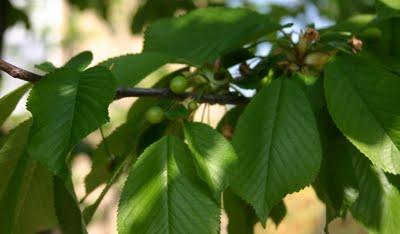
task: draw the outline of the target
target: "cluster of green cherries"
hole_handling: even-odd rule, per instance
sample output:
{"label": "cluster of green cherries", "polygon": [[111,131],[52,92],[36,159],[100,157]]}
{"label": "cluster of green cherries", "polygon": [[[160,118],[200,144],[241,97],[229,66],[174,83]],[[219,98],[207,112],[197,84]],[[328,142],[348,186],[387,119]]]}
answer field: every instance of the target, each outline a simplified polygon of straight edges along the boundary
{"label": "cluster of green cherries", "polygon": [[[182,94],[185,92],[189,85],[188,81],[185,77],[181,76],[177,76],[170,81],[169,87],[172,92],[176,94]],[[147,121],[152,124],[157,124],[163,121],[164,119],[164,111],[161,107],[157,106],[154,106],[147,110],[145,117],[146,116]],[[187,107],[189,111],[193,111],[197,109],[198,105],[196,101],[190,101],[187,105]]]}

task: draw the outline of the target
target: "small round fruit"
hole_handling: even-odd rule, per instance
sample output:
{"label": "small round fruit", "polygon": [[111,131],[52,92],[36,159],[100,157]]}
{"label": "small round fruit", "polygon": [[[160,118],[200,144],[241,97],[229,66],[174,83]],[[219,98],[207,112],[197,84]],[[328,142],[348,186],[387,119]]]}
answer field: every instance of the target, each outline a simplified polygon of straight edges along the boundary
{"label": "small round fruit", "polygon": [[174,78],[173,78],[171,82],[170,83],[170,87],[171,91],[177,94],[181,94],[184,93],[188,86],[188,82],[186,78],[182,76],[178,76]]}
{"label": "small round fruit", "polygon": [[189,111],[193,111],[197,109],[198,107],[198,103],[194,101],[190,101],[188,104],[188,107]]}
{"label": "small round fruit", "polygon": [[164,118],[164,112],[162,108],[158,106],[155,106],[146,111],[146,120],[151,123],[153,124],[157,124],[161,122]]}

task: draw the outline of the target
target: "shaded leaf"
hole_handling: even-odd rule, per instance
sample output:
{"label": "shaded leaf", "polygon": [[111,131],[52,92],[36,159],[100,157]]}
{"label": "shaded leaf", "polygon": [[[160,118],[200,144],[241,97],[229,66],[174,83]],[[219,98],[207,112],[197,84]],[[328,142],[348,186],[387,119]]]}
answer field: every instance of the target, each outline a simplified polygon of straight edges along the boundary
{"label": "shaded leaf", "polygon": [[[96,149],[92,155],[92,160],[93,162],[92,169],[85,179],[86,192],[90,193],[101,184],[107,182],[114,172],[120,163],[124,162],[127,157],[136,156],[136,148],[140,137],[144,131],[148,128],[149,124],[147,123],[143,114],[134,115],[105,138]],[[140,113],[144,113],[147,109],[155,104],[158,100],[150,98],[151,99],[140,99],[133,104],[131,108],[136,110]]]}
{"label": "shaded leaf", "polygon": [[271,211],[270,216],[269,216],[273,221],[278,228],[279,225],[286,215],[287,209],[286,211],[286,207],[283,201],[282,201],[275,205]]}
{"label": "shaded leaf", "polygon": [[10,27],[19,22],[20,22],[24,23],[25,27],[29,29],[31,26],[28,16],[23,10],[15,8],[10,2],[9,0],[4,0],[6,4],[2,5],[7,9],[6,13],[7,12],[5,19],[6,21],[5,23],[6,27]]}
{"label": "shaded leaf", "polygon": [[23,96],[32,86],[31,84],[25,84],[4,96],[0,98],[0,126],[1,126],[14,110],[20,100]]}
{"label": "shaded leaf", "polygon": [[185,138],[189,146],[189,148],[192,153],[197,171],[202,180],[206,182],[214,195],[214,197],[218,202],[220,199],[220,195],[230,183],[234,169],[237,162],[237,156],[232,146],[229,141],[225,139],[222,135],[208,125],[202,123],[184,122],[184,128]]}
{"label": "shaded leaf", "polygon": [[188,110],[184,105],[180,104],[179,104],[171,107],[164,112],[166,118],[170,120],[175,120],[181,118],[187,118],[189,115],[190,114]]}
{"label": "shaded leaf", "polygon": [[90,64],[93,58],[93,56],[92,52],[88,51],[84,51],[73,57],[63,66],[66,67],[74,69],[81,71],[85,70]]}
{"label": "shaded leaf", "polygon": [[224,210],[226,211],[228,218],[228,225],[227,230],[229,234],[254,234],[254,225],[258,222],[257,217],[252,207],[244,202],[242,199],[235,194],[229,189],[223,193],[224,201]]}
{"label": "shaded leaf", "polygon": [[163,19],[156,22],[149,26],[145,33],[144,52],[157,52],[169,55],[174,59],[180,62],[196,65],[201,65],[214,62],[218,57],[243,45],[280,29],[280,25],[270,22],[268,16],[246,9],[208,8],[193,11],[182,17],[171,19]]}
{"label": "shaded leaf", "polygon": [[316,114],[323,147],[323,157],[319,173],[313,185],[313,187],[319,199],[325,203],[326,209],[326,228],[333,219],[337,217],[345,217],[349,208],[355,199],[354,195],[357,191],[357,187],[353,170],[350,161],[351,157],[345,149],[350,144],[335,125],[328,112],[327,108],[325,106],[321,111]]}
{"label": "shaded leaf", "polygon": [[134,86],[151,73],[167,63],[170,59],[165,55],[158,53],[151,53],[145,52],[140,54],[130,54],[122,56],[109,59],[99,64],[100,66],[104,66],[110,69],[113,74],[117,80],[118,85],[125,85]]}
{"label": "shaded leaf", "polygon": [[359,195],[355,203],[351,208],[351,212],[355,218],[366,226],[371,233],[389,234],[398,232],[400,225],[400,221],[398,217],[400,216],[400,193],[397,181],[400,179],[399,176],[397,176],[386,174],[380,169],[372,165],[356,148],[347,148],[353,156],[353,162],[354,172],[356,176],[359,189]]}
{"label": "shaded leaf", "polygon": [[[130,108],[127,115],[127,121],[118,128],[103,140],[92,155],[92,169],[85,179],[86,190],[87,194],[94,190],[97,186],[110,180],[114,173],[121,163],[125,162],[127,157],[135,157],[143,151],[142,145],[145,145],[145,149],[150,144],[154,142],[153,138],[143,135],[148,129],[149,125],[145,120],[145,116],[143,113],[152,106],[157,105],[160,99],[147,97],[138,99]],[[169,83],[171,78],[172,78],[186,69],[187,68],[180,69],[164,77],[153,86],[155,87],[162,87]],[[148,144],[140,144],[144,140],[153,140]]]}
{"label": "shaded leaf", "polygon": [[110,7],[110,5],[112,1],[108,0],[68,0],[69,3],[78,7],[79,7],[80,10],[84,10],[91,9],[95,10],[102,18],[107,19],[108,19],[108,14]]}
{"label": "shaded leaf", "polygon": [[232,142],[239,157],[237,172],[232,183],[233,190],[255,208],[256,212],[262,223],[265,222],[272,208],[287,194],[298,190],[313,182],[320,166],[321,158],[321,145],[314,115],[306,96],[300,88],[293,82],[284,77],[273,82],[271,86],[263,88],[252,100],[245,110],[239,120]]}
{"label": "shaded leaf", "polygon": [[20,125],[10,134],[5,145],[14,151],[3,151],[3,146],[0,155],[0,161],[4,162],[4,159],[8,160],[6,165],[8,166],[8,170],[1,170],[1,173],[5,173],[9,180],[7,180],[2,176],[0,190],[0,233],[11,233],[28,234],[57,227],[57,221],[53,205],[53,191],[52,176],[50,172],[36,162],[30,159],[26,152],[27,138],[32,121],[26,121]]}
{"label": "shaded leaf", "polygon": [[394,17],[400,17],[400,1],[396,0],[377,0],[376,3],[376,8],[377,14],[380,19],[386,19]]}
{"label": "shaded leaf", "polygon": [[83,219],[82,214],[79,207],[72,187],[72,182],[69,177],[67,180],[55,176],[53,177],[54,189],[54,198],[56,214],[63,234],[83,234],[87,233]]}
{"label": "shaded leaf", "polygon": [[[361,14],[359,15],[355,15],[345,20],[341,21],[334,25],[327,28],[321,30],[321,39],[323,39],[329,35],[332,40],[332,32],[346,32],[359,33],[364,30],[373,23],[375,19],[375,15],[371,14]],[[335,34],[338,36],[343,37],[339,35],[341,34]]]}
{"label": "shaded leaf", "polygon": [[52,63],[50,62],[43,62],[43,63],[35,65],[35,69],[36,68],[44,72],[49,73],[54,71],[58,68]]}
{"label": "shaded leaf", "polygon": [[26,147],[26,143],[28,139],[29,131],[32,121],[30,120],[21,124],[10,132],[5,138],[0,146],[0,197],[4,190],[6,189],[10,179],[17,165],[19,159],[24,152]]}
{"label": "shaded leaf", "polygon": [[148,0],[140,6],[133,18],[131,26],[131,31],[134,33],[141,33],[143,28],[149,23],[161,18],[173,17],[177,11],[181,10],[180,11],[184,10],[188,11],[196,9],[196,5],[193,2],[193,0],[171,0],[167,1],[161,0]]}
{"label": "shaded leaf", "polygon": [[358,189],[352,165],[349,162],[352,157],[351,152],[346,151],[346,149],[350,143],[343,137],[337,137],[337,139],[332,139],[324,154],[323,162],[322,164],[320,173],[314,185],[314,187],[318,196],[326,205],[327,213],[326,212],[327,226],[335,217],[345,217],[349,208],[351,207],[357,197]]}

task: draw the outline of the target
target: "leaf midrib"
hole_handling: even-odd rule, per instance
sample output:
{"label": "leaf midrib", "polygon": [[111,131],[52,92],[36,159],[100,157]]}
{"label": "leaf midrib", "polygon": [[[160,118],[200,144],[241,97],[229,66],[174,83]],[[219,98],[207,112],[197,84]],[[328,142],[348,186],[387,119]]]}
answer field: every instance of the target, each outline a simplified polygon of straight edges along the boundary
{"label": "leaf midrib", "polygon": [[274,137],[276,129],[276,124],[279,114],[281,108],[280,107],[282,91],[282,86],[284,85],[284,81],[282,80],[279,86],[279,88],[276,102],[276,109],[275,114],[273,118],[272,128],[270,138],[269,146],[268,150],[267,165],[267,171],[265,185],[265,189],[264,194],[265,200],[264,200],[268,207],[269,210],[270,208],[268,203],[268,199],[266,196],[268,193],[268,191],[266,191],[268,187],[269,182],[268,181],[270,173],[270,168],[271,164],[270,161],[272,157],[271,153],[273,148],[272,145],[274,141]]}

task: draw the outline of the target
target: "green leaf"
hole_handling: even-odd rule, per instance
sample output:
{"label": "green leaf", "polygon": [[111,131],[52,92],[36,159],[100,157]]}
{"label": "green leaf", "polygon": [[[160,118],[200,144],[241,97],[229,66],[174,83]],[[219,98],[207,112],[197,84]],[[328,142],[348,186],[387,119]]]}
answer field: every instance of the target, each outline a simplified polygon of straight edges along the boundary
{"label": "green leaf", "polygon": [[233,172],[237,162],[237,156],[230,142],[224,138],[221,134],[206,124],[185,122],[184,127],[185,138],[189,146],[189,148],[192,153],[197,171],[201,179],[207,183],[214,195],[214,198],[218,201],[220,200],[221,192],[225,190],[229,184],[232,178]]}
{"label": "green leaf", "polygon": [[4,16],[5,20],[4,24],[6,28],[9,27],[10,27],[19,22],[20,22],[24,23],[25,27],[29,29],[31,26],[28,16],[23,10],[15,8],[10,2],[9,0],[4,0],[2,6],[6,10],[5,12],[7,13],[5,17]]}
{"label": "green leaf", "polygon": [[24,94],[28,91],[27,90],[31,88],[33,86],[30,84],[26,84],[0,98],[0,126],[2,126],[5,121],[11,114]]}
{"label": "green leaf", "polygon": [[35,69],[36,68],[44,72],[49,73],[54,71],[58,68],[52,63],[50,62],[43,62],[43,63],[35,65]]}
{"label": "green leaf", "polygon": [[228,218],[228,223],[227,230],[229,234],[254,234],[254,227],[257,222],[257,217],[252,207],[244,202],[242,199],[235,194],[229,189],[223,193],[224,201],[224,209],[227,214]]}
{"label": "green leaf", "polygon": [[400,1],[396,0],[377,0],[376,2],[376,6],[377,14],[380,19],[386,19],[394,17],[400,17]]}
{"label": "green leaf", "polygon": [[96,11],[96,13],[104,19],[107,20],[108,18],[109,10],[111,7],[111,5],[112,1],[102,0],[68,0],[68,2],[72,5],[78,6],[80,10],[92,9]]}
{"label": "green leaf", "polygon": [[28,150],[32,158],[36,159],[46,165],[49,169],[57,174],[65,174],[65,166],[66,158],[73,145],[77,143],[84,137],[107,121],[108,119],[107,109],[109,104],[113,99],[115,93],[116,85],[111,73],[103,67],[95,67],[81,73],[69,68],[62,68],[46,76],[34,86],[29,97],[27,105],[28,109],[32,114],[34,119],[32,128],[30,141]]}
{"label": "green leaf", "polygon": [[276,205],[275,205],[271,211],[270,215],[269,216],[278,228],[279,225],[286,215],[287,212],[285,204],[283,201],[283,200]]}
{"label": "green leaf", "polygon": [[352,143],[376,165],[386,171],[393,173],[400,173],[400,106],[397,104],[400,99],[400,77],[393,74],[376,62],[364,56],[354,56],[344,55],[334,59],[326,66],[325,73],[325,93],[328,109],[336,125]]}
{"label": "green leaf", "polygon": [[107,60],[99,64],[100,66],[104,66],[110,69],[113,74],[117,80],[118,85],[125,85],[134,86],[151,73],[167,63],[170,60],[168,56],[158,53],[149,53],[145,52],[140,54],[131,54],[113,58]]}
{"label": "green leaf", "polygon": [[339,137],[336,139],[330,139],[332,140],[324,153],[323,164],[322,164],[320,173],[314,184],[314,187],[318,196],[326,205],[327,213],[326,212],[327,226],[335,217],[345,217],[348,210],[354,202],[357,195],[357,186],[352,166],[349,162],[353,152],[349,152],[345,149],[352,145],[343,137]]}
{"label": "green leaf", "polygon": [[88,51],[84,51],[73,57],[63,66],[66,67],[81,71],[85,70],[90,64],[93,59],[93,55],[92,52]]}
{"label": "green leaf", "polygon": [[[52,176],[50,172],[36,162],[30,159],[26,152],[27,138],[32,121],[28,120],[18,126],[7,138],[6,145],[2,147],[0,154],[1,179],[0,194],[0,233],[10,233],[29,234],[57,227],[57,221],[53,205],[53,191]],[[13,149],[12,151],[2,150],[5,148]],[[3,163],[9,167],[3,168]],[[4,174],[8,179],[4,179]]]}
{"label": "green leaf", "polygon": [[[138,99],[131,107],[127,115],[127,121],[118,128],[103,140],[92,155],[92,169],[88,176],[85,178],[86,192],[89,193],[99,186],[100,184],[105,183],[110,180],[114,173],[121,163],[125,162],[127,157],[135,158],[137,154],[141,153],[142,149],[140,149],[140,140],[152,140],[151,143],[154,142],[151,137],[144,136],[146,130],[148,131],[149,124],[146,122],[144,113],[152,106],[157,105],[160,99],[156,98],[147,97]],[[169,83],[172,78],[183,71],[183,68],[164,77],[153,86],[156,87],[163,87]]]}
{"label": "green leaf", "polygon": [[263,88],[251,101],[240,118],[234,134],[232,142],[239,157],[238,168],[232,183],[232,187],[236,193],[254,207],[261,222],[265,223],[272,208],[287,194],[298,190],[313,182],[317,174],[321,161],[321,145],[313,111],[303,91],[292,81],[285,78],[281,78],[272,82],[270,86]]}
{"label": "green leaf", "polygon": [[150,107],[157,103],[157,99],[148,98],[146,99],[140,99],[132,105],[131,110],[138,111],[139,114],[130,116],[130,118],[103,140],[94,152],[92,156],[93,165],[91,171],[85,179],[86,190],[87,194],[91,192],[101,184],[106,182],[110,179],[120,163],[124,162],[127,157],[136,157],[136,147],[143,132],[148,128],[149,124],[146,122],[144,112]]}
{"label": "green leaf", "polygon": [[188,110],[184,105],[180,104],[179,104],[171,107],[164,112],[165,117],[170,120],[175,120],[181,118],[183,119],[189,117],[190,114]]}
{"label": "green leaf", "polygon": [[[254,227],[258,220],[253,208],[242,200],[241,198],[228,189],[223,193],[224,201],[224,209],[228,216],[228,221],[229,219],[227,230],[229,234],[254,234]],[[270,214],[269,219],[270,217],[277,227],[286,215],[286,207],[283,201],[281,201],[273,208]]]}
{"label": "green leaf", "polygon": [[184,143],[176,137],[170,136],[166,136],[147,148],[133,167],[124,187],[121,197],[118,212],[118,228],[119,234],[140,233],[156,234],[169,233],[173,234],[178,233],[208,234],[211,233],[216,233],[219,228],[219,207],[204,183],[198,179],[189,151]]}
{"label": "green leaf", "polygon": [[143,28],[149,23],[161,18],[173,17],[177,11],[181,11],[183,10],[188,11],[196,9],[196,5],[193,2],[193,0],[171,0],[167,1],[163,0],[146,0],[139,8],[134,16],[132,21],[131,28],[132,33],[141,33]]}
{"label": "green leaf", "polygon": [[54,190],[54,198],[56,214],[63,234],[87,234],[84,221],[72,187],[72,182],[70,177],[66,180],[57,176],[53,176]]}
{"label": "green leaf", "polygon": [[352,215],[367,227],[371,233],[388,234],[397,233],[400,227],[400,222],[399,218],[400,214],[400,193],[398,184],[399,176],[397,176],[386,174],[380,169],[374,166],[353,147],[351,150],[353,155],[353,165],[359,188],[359,197],[351,208]]}
{"label": "green leaf", "polygon": [[201,65],[214,62],[218,57],[237,48],[275,31],[279,30],[281,26],[269,21],[268,16],[246,9],[208,8],[193,11],[182,17],[177,18],[160,20],[149,26],[145,33],[144,52],[157,52],[169,55],[179,62],[197,65]]}
{"label": "green leaf", "polygon": [[355,15],[347,19],[327,28],[321,30],[321,38],[327,36],[331,33],[335,31],[336,32],[347,32],[358,33],[366,29],[372,23],[373,23],[376,17],[372,14],[358,14],[360,15]]}
{"label": "green leaf", "polygon": [[107,137],[102,142],[94,152],[92,156],[93,160],[92,170],[85,180],[86,192],[90,193],[100,185],[106,182],[112,175],[117,167],[129,156],[135,156],[137,142],[140,135],[145,127],[141,122],[137,123],[129,121],[119,127]]}
{"label": "green leaf", "polygon": [[319,199],[325,203],[326,209],[326,228],[333,219],[337,217],[345,217],[349,208],[354,201],[354,195],[357,190],[353,168],[349,160],[352,156],[344,149],[351,145],[335,125],[328,112],[327,108],[325,106],[317,115],[318,124],[321,137],[321,141],[323,146],[323,157],[320,170],[316,180],[313,184],[313,187]]}
{"label": "green leaf", "polygon": [[6,188],[13,173],[20,157],[25,151],[26,143],[28,139],[29,131],[32,121],[26,121],[14,129],[5,137],[4,141],[0,146],[0,197],[3,192]]}
{"label": "green leaf", "polygon": [[89,223],[93,217],[93,216],[100,205],[101,201],[103,200],[107,193],[114,184],[118,178],[119,178],[122,173],[126,163],[125,162],[121,163],[120,163],[118,168],[114,170],[112,175],[108,180],[105,187],[97,198],[95,202],[89,206],[85,207],[84,211],[83,212],[83,216],[85,223]]}
{"label": "green leaf", "polygon": [[380,23],[380,27],[382,31],[382,38],[381,42],[376,49],[379,53],[385,53],[385,55],[388,55],[394,57],[392,58],[393,62],[397,62],[397,67],[398,65],[398,61],[397,61],[400,57],[400,14],[399,17],[381,21]]}

